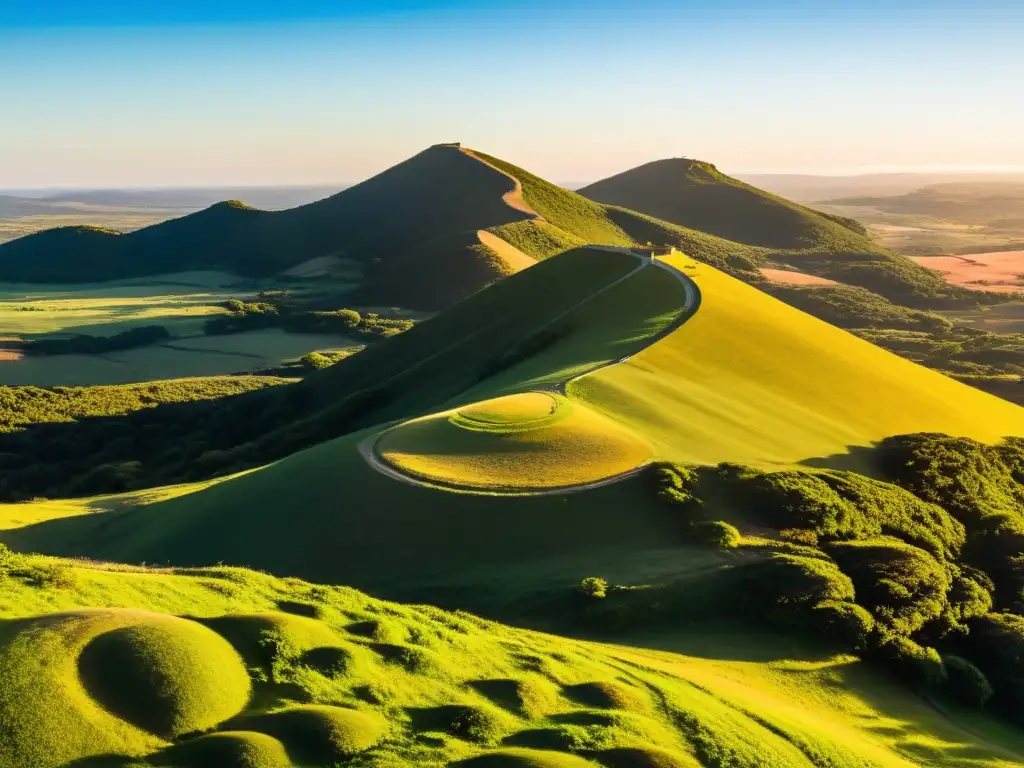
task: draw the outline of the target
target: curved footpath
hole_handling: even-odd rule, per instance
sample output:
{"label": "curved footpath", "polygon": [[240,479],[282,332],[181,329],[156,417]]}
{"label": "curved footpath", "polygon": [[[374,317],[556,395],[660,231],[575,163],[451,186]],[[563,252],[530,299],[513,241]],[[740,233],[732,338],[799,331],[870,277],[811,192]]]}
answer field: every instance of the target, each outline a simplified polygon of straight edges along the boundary
{"label": "curved footpath", "polygon": [[[660,268],[672,274],[682,283],[685,296],[683,305],[677,317],[650,340],[647,345],[619,359],[598,364],[561,382],[552,389],[569,398],[567,387],[572,382],[609,367],[623,363],[660,341],[683,325],[699,308],[701,300],[700,290],[694,281],[680,269],[654,257],[639,254],[633,249],[612,246],[588,245],[590,249],[627,253],[637,258],[640,263],[628,273],[601,288],[550,320],[540,330],[556,323],[588,302],[632,277],[641,270],[649,267]],[[357,445],[360,454],[370,467],[391,479],[413,485],[441,490],[469,492],[481,495],[522,496],[560,495],[593,489],[619,482],[640,472],[650,465],[650,460],[624,472],[594,481],[558,487],[532,490],[525,488],[521,490],[489,489],[430,481],[401,471],[386,462],[377,451],[378,440],[387,432],[402,425],[397,424],[366,437]]]}

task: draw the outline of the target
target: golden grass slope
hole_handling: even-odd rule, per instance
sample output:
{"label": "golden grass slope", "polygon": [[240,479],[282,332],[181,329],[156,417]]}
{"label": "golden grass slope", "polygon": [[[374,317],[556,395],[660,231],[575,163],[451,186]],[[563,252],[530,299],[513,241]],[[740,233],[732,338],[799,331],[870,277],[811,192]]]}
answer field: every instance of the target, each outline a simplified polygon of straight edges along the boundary
{"label": "golden grass slope", "polygon": [[626,361],[573,381],[567,391],[652,441],[660,457],[699,465],[730,461],[762,466],[781,466],[846,452],[852,446],[865,446],[891,435],[919,432],[940,432],[992,442],[1009,435],[1024,435],[1024,409],[898,357],[793,308],[710,267],[677,254],[669,262],[685,270],[701,291],[701,304],[695,315],[673,333]]}
{"label": "golden grass slope", "polygon": [[596,482],[643,467],[652,457],[647,443],[581,403],[575,403],[555,393],[527,392],[498,398],[408,421],[383,433],[375,446],[378,457],[397,470],[422,480],[463,488],[524,491],[558,488]]}

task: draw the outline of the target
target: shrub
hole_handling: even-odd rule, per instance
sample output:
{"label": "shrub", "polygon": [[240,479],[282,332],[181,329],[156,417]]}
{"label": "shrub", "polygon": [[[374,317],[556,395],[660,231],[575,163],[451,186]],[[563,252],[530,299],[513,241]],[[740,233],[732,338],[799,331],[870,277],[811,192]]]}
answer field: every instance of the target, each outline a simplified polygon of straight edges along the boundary
{"label": "shrub", "polygon": [[993,695],[993,689],[986,676],[973,664],[963,657],[952,655],[944,655],[942,659],[948,678],[947,689],[950,694],[959,701],[970,706],[983,707]]}
{"label": "shrub", "polygon": [[300,362],[307,370],[315,370],[328,367],[332,364],[332,360],[324,354],[315,351],[307,354],[300,358]]}
{"label": "shrub", "polygon": [[858,603],[868,608],[875,617],[891,631],[902,636],[908,636],[922,628],[926,623],[939,617],[947,607],[946,594],[950,586],[948,574],[927,552],[894,539],[878,539],[860,542],[838,542],[828,547],[828,552],[838,563],[843,572],[851,578],[856,590]]}
{"label": "shrub", "polygon": [[937,689],[946,683],[947,675],[942,659],[934,648],[921,646],[908,638],[884,633],[873,654],[896,674],[915,687],[923,689]]}
{"label": "shrub", "polygon": [[665,464],[658,467],[655,475],[659,496],[669,502],[683,505],[700,504],[694,493],[699,480],[699,475],[693,468],[681,465],[669,465]]}
{"label": "shrub", "polygon": [[803,546],[817,548],[819,541],[818,535],[812,531],[798,528],[783,529],[779,533],[780,538],[784,541],[796,544]]}
{"label": "shrub", "polygon": [[580,584],[580,588],[583,594],[589,598],[598,599],[607,597],[608,582],[604,579],[599,577],[585,577]]}
{"label": "shrub", "polygon": [[693,523],[690,527],[691,534],[699,542],[723,549],[733,549],[739,546],[742,537],[738,529],[725,521],[701,521]]}
{"label": "shrub", "polygon": [[838,643],[845,649],[861,651],[867,648],[875,622],[871,614],[864,608],[853,603],[831,600],[825,600],[812,607],[809,619],[811,627]]}

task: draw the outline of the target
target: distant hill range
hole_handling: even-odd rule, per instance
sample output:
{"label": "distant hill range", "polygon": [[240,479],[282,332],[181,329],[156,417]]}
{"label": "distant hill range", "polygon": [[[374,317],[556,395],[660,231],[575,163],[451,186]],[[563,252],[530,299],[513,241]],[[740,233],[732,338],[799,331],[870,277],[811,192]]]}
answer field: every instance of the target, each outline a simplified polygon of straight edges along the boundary
{"label": "distant hill range", "polygon": [[124,234],[104,228],[73,226],[39,232],[0,245],[0,280],[30,282],[86,282],[198,269],[221,269],[248,276],[340,268],[363,275],[352,301],[432,310],[443,308],[492,282],[550,256],[587,243],[625,246],[646,243],[671,244],[696,258],[754,283],[760,279],[760,266],[781,264],[873,290],[900,303],[923,305],[944,301],[953,290],[933,273],[874,244],[855,220],[819,213],[726,176],[707,163],[681,159],[657,161],[571,192],[502,160],[452,144],[434,146],[372,178],[322,200],[281,211],[260,210],[238,201],[221,202],[195,213]]}

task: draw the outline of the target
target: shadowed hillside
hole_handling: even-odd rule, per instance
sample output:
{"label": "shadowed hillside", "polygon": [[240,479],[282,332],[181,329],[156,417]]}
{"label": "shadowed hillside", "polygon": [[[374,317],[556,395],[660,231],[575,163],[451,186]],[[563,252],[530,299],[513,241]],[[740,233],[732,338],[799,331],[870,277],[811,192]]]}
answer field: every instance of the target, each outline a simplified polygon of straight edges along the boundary
{"label": "shadowed hillside", "polygon": [[25,282],[94,281],[192,269],[221,269],[244,275],[271,275],[315,258],[331,256],[360,263],[366,275],[359,296],[365,304],[385,303],[428,308],[444,306],[505,273],[488,253],[481,253],[476,231],[529,218],[505,203],[501,197],[513,187],[513,181],[453,147],[433,147],[362,183],[324,200],[284,211],[261,211],[236,201],[223,202],[196,213],[122,235],[83,227],[63,228],[37,233],[0,246],[0,279]]}
{"label": "shadowed hillside", "polygon": [[[637,211],[654,218],[646,223],[652,239],[657,242],[654,226],[666,221],[703,235],[722,239],[716,250],[728,252],[733,261],[753,262],[753,270],[776,263],[789,265],[804,271],[868,289],[897,302],[915,306],[939,306],[963,299],[975,301],[961,290],[947,285],[939,276],[908,259],[874,244],[863,226],[853,219],[822,213],[771,194],[723,174],[707,162],[678,158],[651,162],[582,188],[580,194],[607,205],[610,217],[628,230],[627,220],[635,220]],[[700,252],[680,242],[681,248],[701,259]],[[635,238],[643,235],[638,231],[631,231]]]}

